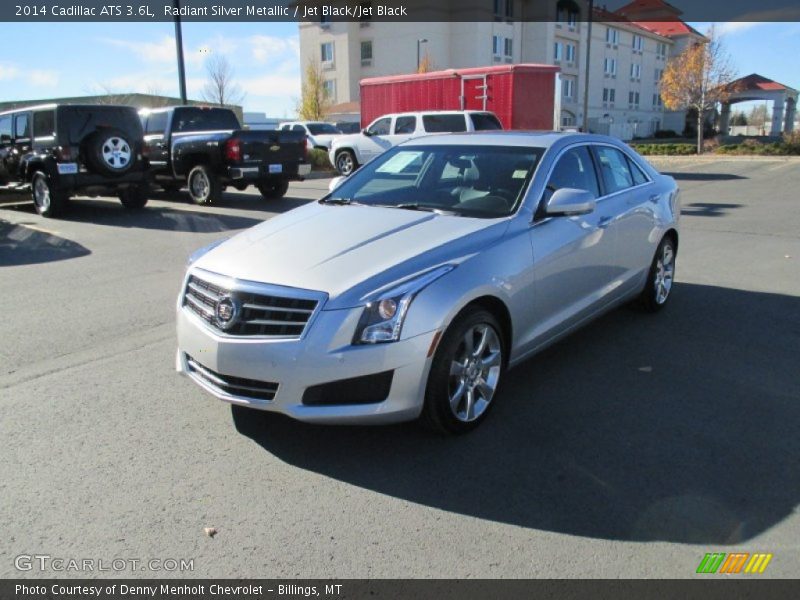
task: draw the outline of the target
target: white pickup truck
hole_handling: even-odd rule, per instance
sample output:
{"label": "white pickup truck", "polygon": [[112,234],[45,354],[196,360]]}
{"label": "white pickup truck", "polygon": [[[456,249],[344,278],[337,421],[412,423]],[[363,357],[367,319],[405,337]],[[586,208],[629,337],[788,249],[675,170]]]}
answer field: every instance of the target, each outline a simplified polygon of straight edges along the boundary
{"label": "white pickup truck", "polygon": [[358,134],[336,136],[329,151],[329,158],[341,175],[347,176],[360,166],[371,160],[390,148],[409,139],[430,134],[465,132],[485,130],[501,130],[502,126],[499,120],[493,113],[485,111],[427,111],[390,114],[379,117]]}

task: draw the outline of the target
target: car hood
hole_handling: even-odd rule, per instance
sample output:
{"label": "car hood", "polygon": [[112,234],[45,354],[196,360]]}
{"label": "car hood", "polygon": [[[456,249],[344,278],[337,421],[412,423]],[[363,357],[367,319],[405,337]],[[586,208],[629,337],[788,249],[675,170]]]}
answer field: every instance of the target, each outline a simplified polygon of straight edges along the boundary
{"label": "car hood", "polygon": [[237,235],[202,256],[193,266],[233,278],[325,292],[329,295],[328,308],[346,308],[361,305],[370,292],[447,262],[458,262],[495,242],[507,228],[509,221],[468,218],[408,210],[362,206],[326,205],[314,202],[263,223]]}
{"label": "car hood", "polygon": [[332,143],[333,147],[340,147],[344,145],[350,145],[356,143],[365,138],[364,134],[359,132],[359,133],[348,134],[344,134],[338,135],[333,138]]}

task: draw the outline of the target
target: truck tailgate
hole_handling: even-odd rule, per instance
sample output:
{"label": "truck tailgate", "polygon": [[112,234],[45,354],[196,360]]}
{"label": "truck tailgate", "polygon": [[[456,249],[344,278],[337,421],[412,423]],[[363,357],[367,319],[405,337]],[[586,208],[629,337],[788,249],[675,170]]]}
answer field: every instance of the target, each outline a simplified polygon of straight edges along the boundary
{"label": "truck tailgate", "polygon": [[241,130],[233,132],[232,137],[239,139],[242,147],[242,163],[287,164],[296,164],[305,161],[306,136],[303,132],[283,131]]}

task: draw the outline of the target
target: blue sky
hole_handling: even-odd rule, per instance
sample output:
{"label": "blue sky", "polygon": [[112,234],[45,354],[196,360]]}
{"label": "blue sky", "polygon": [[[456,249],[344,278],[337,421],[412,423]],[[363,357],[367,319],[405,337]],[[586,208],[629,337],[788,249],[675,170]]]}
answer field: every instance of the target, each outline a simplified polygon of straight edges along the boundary
{"label": "blue sky", "polygon": [[[3,46],[13,50],[0,57],[0,100],[16,100],[92,94],[108,89],[115,92],[154,91],[177,96],[177,74],[172,23],[20,23],[4,25]],[[237,81],[246,93],[245,109],[282,117],[292,117],[300,91],[298,27],[293,23],[184,23],[183,30],[187,69],[187,83],[191,97],[199,97],[205,79],[204,62],[211,53],[225,54],[234,66]],[[800,54],[800,22],[786,23],[723,23],[718,26],[740,75],[756,72],[795,88],[800,88],[800,71],[797,67],[797,58]],[[709,24],[693,23],[702,32]]]}

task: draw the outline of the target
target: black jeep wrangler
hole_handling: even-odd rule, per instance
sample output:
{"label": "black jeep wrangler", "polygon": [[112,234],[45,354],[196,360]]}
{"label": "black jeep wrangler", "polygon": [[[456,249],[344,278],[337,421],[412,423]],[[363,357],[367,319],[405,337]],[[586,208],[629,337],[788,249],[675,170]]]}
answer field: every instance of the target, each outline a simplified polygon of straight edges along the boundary
{"label": "black jeep wrangler", "polygon": [[37,213],[49,217],[57,216],[67,208],[70,196],[80,193],[90,195],[117,194],[125,208],[140,209],[147,203],[149,187],[148,165],[143,156],[143,130],[135,108],[110,105],[44,105],[0,113],[0,191],[13,192],[31,191]]}

